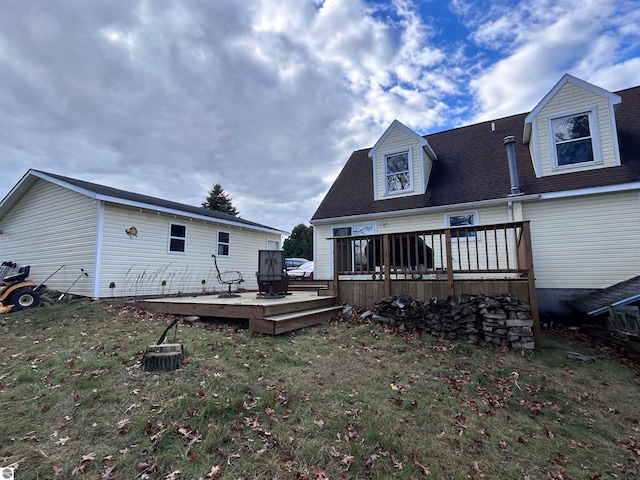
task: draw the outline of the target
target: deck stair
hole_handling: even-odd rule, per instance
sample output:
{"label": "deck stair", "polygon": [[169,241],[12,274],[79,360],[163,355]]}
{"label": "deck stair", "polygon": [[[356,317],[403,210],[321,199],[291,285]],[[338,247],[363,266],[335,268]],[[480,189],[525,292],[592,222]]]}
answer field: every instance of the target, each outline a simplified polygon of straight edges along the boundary
{"label": "deck stair", "polygon": [[290,331],[328,321],[334,316],[342,310],[341,306],[332,305],[323,307],[313,308],[301,311],[285,313],[277,315],[270,316],[263,319],[249,319],[249,329],[254,332],[276,335]]}
{"label": "deck stair", "polygon": [[249,323],[249,331],[276,335],[327,321],[340,312],[342,307],[338,306],[336,297],[329,295],[320,295],[316,290],[311,291],[294,291],[283,298],[273,299],[258,299],[255,292],[243,292],[240,298],[221,298],[211,295],[192,297],[184,297],[153,299],[149,299],[139,302],[140,306],[153,312],[187,316],[196,315],[202,317],[246,319]]}

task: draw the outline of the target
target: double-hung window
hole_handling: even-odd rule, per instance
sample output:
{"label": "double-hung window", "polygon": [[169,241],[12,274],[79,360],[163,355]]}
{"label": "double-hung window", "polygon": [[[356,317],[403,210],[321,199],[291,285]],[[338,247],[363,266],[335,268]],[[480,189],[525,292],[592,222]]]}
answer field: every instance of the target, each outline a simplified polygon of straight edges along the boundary
{"label": "double-hung window", "polygon": [[230,256],[230,233],[228,232],[219,231],[217,237],[217,256]]}
{"label": "double-hung window", "polygon": [[412,173],[411,156],[410,151],[402,151],[385,155],[384,159],[385,181],[385,193],[390,194],[411,191],[413,190]]}
{"label": "double-hung window", "polygon": [[579,164],[592,163],[596,162],[598,157],[594,142],[595,134],[595,123],[591,120],[595,118],[595,111],[589,111],[550,119],[550,123],[552,136],[552,142],[554,149],[556,167],[564,167]]}
{"label": "double-hung window", "polygon": [[169,231],[169,253],[186,253],[186,237],[187,227],[184,225],[171,223]]}

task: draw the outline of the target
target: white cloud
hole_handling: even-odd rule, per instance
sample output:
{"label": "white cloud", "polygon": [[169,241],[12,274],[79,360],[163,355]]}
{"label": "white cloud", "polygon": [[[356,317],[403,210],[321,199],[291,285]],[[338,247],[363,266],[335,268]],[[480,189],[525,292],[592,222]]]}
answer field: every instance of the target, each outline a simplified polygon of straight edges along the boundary
{"label": "white cloud", "polygon": [[454,39],[438,24],[433,3],[405,0],[367,2],[363,0],[299,0],[205,1],[133,0],[125,2],[74,2],[45,0],[30,2],[6,2],[0,17],[0,152],[4,168],[0,181],[0,197],[4,196],[28,168],[36,168],[199,206],[211,185],[220,181],[245,218],[287,230],[308,220],[353,149],[371,147],[394,118],[423,133],[482,118],[511,114],[531,108],[567,70],[606,88],[623,88],[637,83],[639,18],[632,0],[522,2],[499,0],[454,0],[451,10],[469,30]]}
{"label": "white cloud", "polygon": [[[508,55],[501,58],[470,82],[477,100],[477,110],[473,120],[489,119],[530,110],[563,75],[568,72],[588,81],[594,81],[599,72],[606,72],[614,65],[619,68],[616,59],[631,41],[638,47],[639,36],[620,35],[638,14],[631,8],[633,2],[587,1],[536,2],[530,6],[523,4],[514,11],[508,10],[493,19],[489,27],[481,26],[473,37],[484,43],[513,41],[514,45]],[[598,85],[610,89],[620,88],[622,82],[605,81]],[[633,86],[637,79],[624,86]],[[624,17],[627,11],[632,17]]]}

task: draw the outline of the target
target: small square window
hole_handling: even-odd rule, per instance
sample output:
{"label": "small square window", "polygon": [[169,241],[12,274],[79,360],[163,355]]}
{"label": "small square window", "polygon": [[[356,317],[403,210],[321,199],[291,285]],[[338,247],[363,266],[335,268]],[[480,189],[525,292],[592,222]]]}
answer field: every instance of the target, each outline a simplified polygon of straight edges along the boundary
{"label": "small square window", "polygon": [[186,249],[186,226],[178,224],[170,224],[169,241],[169,252],[178,253],[185,253]]}
{"label": "small square window", "polygon": [[230,252],[230,234],[227,232],[218,232],[217,247],[217,256],[229,256]]}

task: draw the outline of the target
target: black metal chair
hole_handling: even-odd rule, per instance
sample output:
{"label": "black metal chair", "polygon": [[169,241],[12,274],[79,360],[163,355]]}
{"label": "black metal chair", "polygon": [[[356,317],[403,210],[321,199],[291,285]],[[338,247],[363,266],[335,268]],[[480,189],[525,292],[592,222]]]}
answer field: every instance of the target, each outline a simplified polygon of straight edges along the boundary
{"label": "black metal chair", "polygon": [[231,292],[232,285],[239,285],[245,281],[240,271],[231,271],[220,272],[217,263],[217,259],[215,254],[211,254],[214,260],[214,264],[217,272],[217,279],[219,283],[224,285],[228,285],[228,291],[222,294],[218,295],[219,298],[228,298],[239,297],[242,295],[235,293],[235,294]]}
{"label": "black metal chair", "polygon": [[256,298],[271,299],[282,298],[287,294],[288,286],[288,277],[284,270],[284,252],[280,250],[259,250],[259,269],[256,274],[260,292]]}

